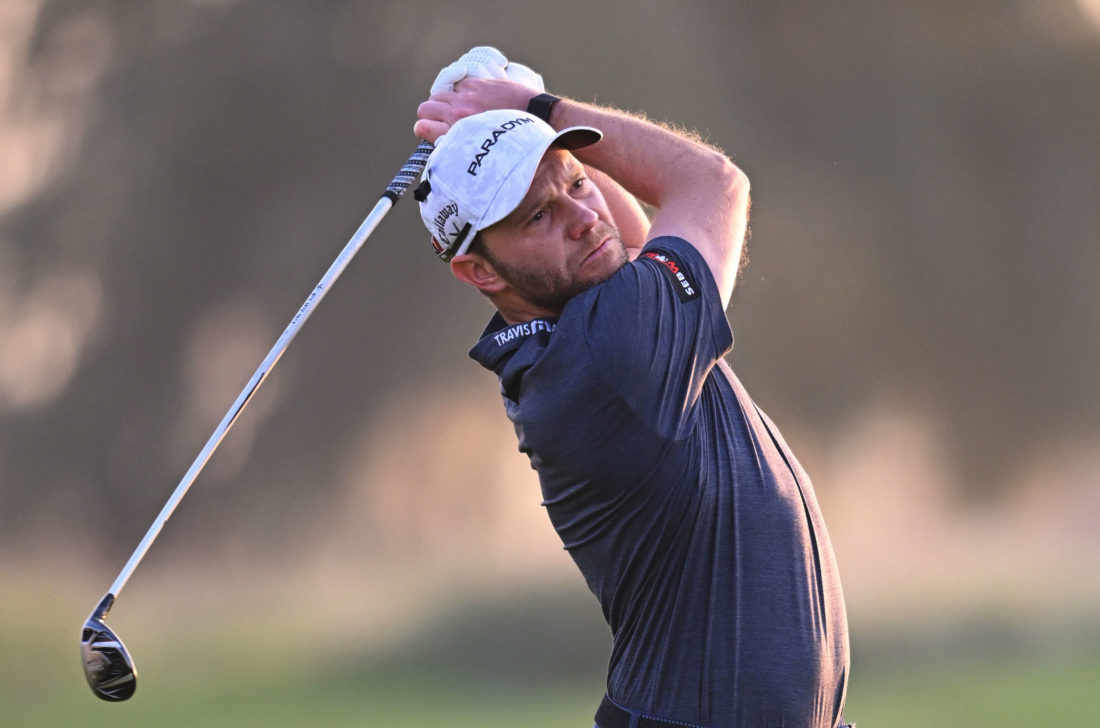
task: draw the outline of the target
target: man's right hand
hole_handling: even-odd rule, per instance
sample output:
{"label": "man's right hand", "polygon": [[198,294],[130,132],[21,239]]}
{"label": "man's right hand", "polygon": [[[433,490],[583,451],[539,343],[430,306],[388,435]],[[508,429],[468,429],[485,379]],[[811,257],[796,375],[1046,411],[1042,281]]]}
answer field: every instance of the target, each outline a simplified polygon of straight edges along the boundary
{"label": "man's right hand", "polygon": [[[532,96],[546,90],[541,75],[525,65],[509,60],[497,49],[487,46],[477,46],[441,70],[433,83],[428,101],[421,104],[418,110],[419,120],[414,127],[414,132],[418,138],[434,143],[458,119],[486,110],[498,108],[511,108],[524,109]],[[483,84],[471,79],[507,81],[505,85]]]}
{"label": "man's right hand", "polygon": [[524,110],[534,94],[529,86],[503,79],[488,79],[465,77],[453,90],[436,93],[418,106],[418,120],[412,129],[417,138],[433,143],[450,129],[453,124],[461,118],[494,109],[511,109]]}

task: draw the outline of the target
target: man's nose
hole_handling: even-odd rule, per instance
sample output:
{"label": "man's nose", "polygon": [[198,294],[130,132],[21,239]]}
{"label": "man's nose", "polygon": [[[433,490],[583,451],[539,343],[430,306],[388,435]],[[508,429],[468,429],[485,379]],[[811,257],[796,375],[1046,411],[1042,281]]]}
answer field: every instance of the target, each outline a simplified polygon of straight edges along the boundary
{"label": "man's nose", "polygon": [[570,200],[571,209],[569,210],[570,218],[568,228],[568,233],[572,239],[577,239],[583,237],[585,233],[595,225],[599,218],[595,210],[576,200]]}

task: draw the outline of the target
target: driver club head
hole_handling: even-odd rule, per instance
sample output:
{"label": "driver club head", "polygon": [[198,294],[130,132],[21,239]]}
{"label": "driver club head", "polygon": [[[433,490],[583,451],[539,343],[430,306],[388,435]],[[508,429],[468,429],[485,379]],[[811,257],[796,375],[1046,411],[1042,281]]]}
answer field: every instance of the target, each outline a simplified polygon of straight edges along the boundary
{"label": "driver club head", "polygon": [[115,595],[108,593],[85,622],[82,630],[81,651],[85,675],[89,685],[95,695],[103,700],[115,702],[127,700],[134,694],[136,687],[136,669],[133,661],[122,642],[113,631],[103,620],[113,604]]}

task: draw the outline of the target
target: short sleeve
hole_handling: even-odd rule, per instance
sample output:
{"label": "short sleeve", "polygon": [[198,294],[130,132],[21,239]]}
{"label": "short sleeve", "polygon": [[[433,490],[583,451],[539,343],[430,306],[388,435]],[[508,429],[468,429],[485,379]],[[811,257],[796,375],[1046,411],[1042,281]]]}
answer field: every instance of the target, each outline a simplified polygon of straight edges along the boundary
{"label": "short sleeve", "polygon": [[695,406],[710,368],[732,347],[733,338],[715,282],[701,255],[684,239],[663,236],[649,242],[636,260],[624,267],[596,291],[586,313],[584,335],[591,356],[601,377],[650,428],[667,437],[681,440],[693,426]]}

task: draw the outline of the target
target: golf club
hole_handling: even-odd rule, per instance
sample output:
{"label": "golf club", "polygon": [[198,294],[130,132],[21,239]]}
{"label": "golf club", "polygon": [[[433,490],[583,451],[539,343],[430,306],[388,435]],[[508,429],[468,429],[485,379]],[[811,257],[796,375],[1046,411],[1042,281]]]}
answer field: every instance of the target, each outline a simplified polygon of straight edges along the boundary
{"label": "golf club", "polygon": [[239,395],[190,467],[108,591],[85,622],[81,633],[81,651],[86,679],[94,694],[106,701],[124,701],[134,694],[136,687],[136,670],[132,657],[112,629],[105,624],[104,619],[135,569],[214,451],[317,305],[386,214],[421,174],[433,147],[430,143],[422,141],[388,186],[380,199],[315,287]]}

